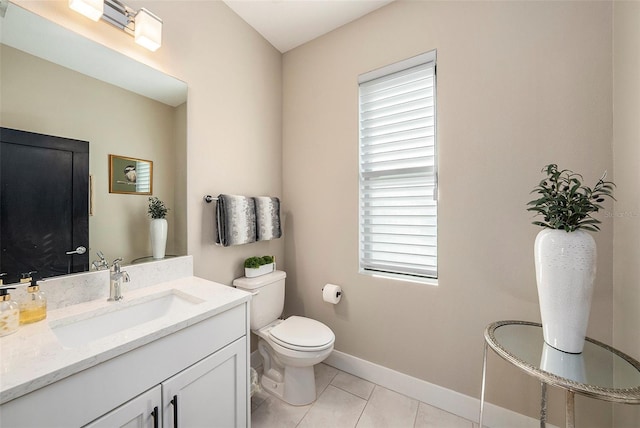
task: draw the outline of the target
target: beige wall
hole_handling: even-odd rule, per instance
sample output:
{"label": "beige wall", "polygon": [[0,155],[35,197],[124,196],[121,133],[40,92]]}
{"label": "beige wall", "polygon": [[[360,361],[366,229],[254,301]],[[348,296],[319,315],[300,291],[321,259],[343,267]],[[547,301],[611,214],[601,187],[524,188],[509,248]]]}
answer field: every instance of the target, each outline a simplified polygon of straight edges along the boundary
{"label": "beige wall", "polygon": [[[605,169],[612,170],[612,5],[608,2],[420,2],[398,1],[284,55],[283,192],[287,216],[285,265],[288,275],[286,311],[322,320],[335,331],[338,350],[471,396],[479,397],[484,327],[500,318],[540,321],[533,260],[533,241],[538,230],[525,210],[531,188],[541,179],[540,169],[549,162],[581,172],[592,186]],[[438,287],[376,278],[358,274],[358,131],[357,75],[432,49],[438,49],[438,129],[440,193],[439,216],[439,283]],[[490,358],[488,401],[536,417],[540,390],[536,382],[494,357]],[[612,337],[612,220],[603,218],[602,231],[596,235],[599,252],[597,282],[588,334],[609,343]],[[612,414],[607,404],[578,399],[578,426],[609,426]],[[343,285],[344,297],[338,306],[323,303],[320,288],[327,282]],[[559,426],[564,415],[560,393],[551,400],[551,416]]]}
{"label": "beige wall", "polygon": [[200,276],[228,284],[235,278],[244,274],[242,263],[246,257],[255,255],[274,254],[278,260],[282,260],[284,244],[283,239],[233,247],[222,248],[214,245],[214,204],[205,204],[202,199],[205,194],[216,195],[220,193],[281,196],[282,183],[281,128],[281,96],[282,78],[280,53],[221,2],[181,1],[177,2],[148,2],[148,8],[160,16],[172,18],[165,20],[165,44],[158,53],[169,73],[187,82],[189,87],[187,115],[187,185],[186,189],[188,253],[194,256],[195,273]]}
{"label": "beige wall", "polygon": [[174,182],[182,171],[176,171],[174,151],[177,109],[94,79],[4,45],[0,45],[3,84],[0,96],[0,124],[5,127],[89,141],[90,145],[90,172],[94,180],[94,215],[89,218],[90,233],[89,260],[96,260],[96,251],[102,251],[109,261],[122,256],[127,264],[131,259],[151,255],[147,209],[149,196],[113,194],[109,193],[108,155],[112,154],[152,160],[154,167],[154,194],[172,208],[167,217],[169,221],[167,254],[187,251],[175,244],[175,219],[180,217],[174,203]]}
{"label": "beige wall", "polygon": [[[640,114],[640,2],[632,1],[615,1],[614,6],[613,100],[614,118],[613,133],[614,137],[613,146],[617,203],[614,207],[614,330],[613,345],[640,360],[640,263],[640,195],[640,126],[638,120]],[[615,412],[615,425],[622,427],[640,426],[640,406],[617,406]]]}
{"label": "beige wall", "polygon": [[243,274],[242,262],[248,256],[272,254],[282,261],[284,239],[226,248],[213,245],[214,204],[205,204],[202,199],[205,194],[216,195],[220,193],[281,196],[282,185],[281,126],[281,54],[220,1],[128,1],[127,4],[137,8],[145,6],[163,18],[163,46],[154,54],[135,44],[133,38],[103,22],[95,23],[70,10],[66,0],[48,1],[15,0],[16,3],[76,32],[188,83],[186,161],[186,177],[179,177],[175,200],[186,205],[186,222],[177,225],[185,231],[187,253],[193,255],[196,275],[228,284],[236,277]]}

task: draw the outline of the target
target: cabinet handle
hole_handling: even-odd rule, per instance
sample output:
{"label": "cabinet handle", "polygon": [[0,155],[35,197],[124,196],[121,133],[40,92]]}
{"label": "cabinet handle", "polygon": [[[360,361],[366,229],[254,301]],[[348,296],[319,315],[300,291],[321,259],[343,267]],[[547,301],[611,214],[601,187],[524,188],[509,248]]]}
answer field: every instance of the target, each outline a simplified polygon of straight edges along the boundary
{"label": "cabinet handle", "polygon": [[153,418],[153,427],[155,428],[159,428],[158,412],[159,410],[157,406],[155,407],[154,407],[153,411],[151,414],[151,415]]}
{"label": "cabinet handle", "polygon": [[169,402],[173,405],[173,414],[174,424],[174,428],[178,428],[178,399],[177,395],[174,395],[173,399]]}

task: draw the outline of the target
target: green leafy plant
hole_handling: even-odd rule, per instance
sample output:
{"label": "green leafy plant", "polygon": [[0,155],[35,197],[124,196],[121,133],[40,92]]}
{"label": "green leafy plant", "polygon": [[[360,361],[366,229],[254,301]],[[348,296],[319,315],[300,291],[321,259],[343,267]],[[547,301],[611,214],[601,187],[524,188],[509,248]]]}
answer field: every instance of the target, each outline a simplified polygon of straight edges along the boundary
{"label": "green leafy plant", "polygon": [[595,231],[601,230],[598,226],[601,222],[590,215],[604,208],[600,205],[607,196],[615,200],[612,194],[615,186],[613,182],[605,181],[606,171],[593,188],[582,185],[583,177],[579,174],[567,169],[559,170],[557,164],[550,164],[541,169],[547,176],[530,193],[537,193],[539,197],[529,202],[527,210],[534,212],[538,215],[543,217],[543,221],[534,221],[533,224],[547,228],[564,230],[570,232],[580,229]]}
{"label": "green leafy plant", "polygon": [[148,197],[149,202],[148,213],[152,219],[164,219],[166,216],[169,209],[165,205],[163,201],[156,197]]}
{"label": "green leafy plant", "polygon": [[259,268],[262,263],[262,259],[258,257],[250,257],[245,260],[244,265],[245,268],[253,268],[255,269]]}
{"label": "green leafy plant", "polygon": [[247,268],[251,268],[256,269],[263,265],[270,264],[268,263],[273,263],[275,257],[271,256],[264,256],[262,257],[251,257],[246,259],[244,263],[244,267]]}

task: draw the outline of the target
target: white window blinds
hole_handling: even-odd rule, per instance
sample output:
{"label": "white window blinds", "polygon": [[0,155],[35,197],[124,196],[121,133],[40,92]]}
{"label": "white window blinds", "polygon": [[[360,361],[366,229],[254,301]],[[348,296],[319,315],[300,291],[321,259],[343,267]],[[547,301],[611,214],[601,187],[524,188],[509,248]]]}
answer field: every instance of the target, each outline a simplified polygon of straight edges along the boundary
{"label": "white window blinds", "polygon": [[138,161],[136,163],[136,192],[151,192],[151,163],[147,161],[142,162]]}
{"label": "white window blinds", "polygon": [[360,136],[360,270],[366,272],[395,274],[426,278],[437,278],[437,183],[435,98],[435,50],[414,58],[362,75],[359,80]]}

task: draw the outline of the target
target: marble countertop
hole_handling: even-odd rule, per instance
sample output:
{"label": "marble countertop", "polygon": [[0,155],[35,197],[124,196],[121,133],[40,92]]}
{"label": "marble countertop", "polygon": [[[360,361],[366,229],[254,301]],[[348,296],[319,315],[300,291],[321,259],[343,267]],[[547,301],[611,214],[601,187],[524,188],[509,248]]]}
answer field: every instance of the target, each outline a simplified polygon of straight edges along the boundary
{"label": "marble countertop", "polygon": [[[125,299],[119,302],[108,302],[104,298],[49,311],[45,320],[30,324],[20,326],[16,333],[0,338],[0,404],[4,403],[122,354],[195,324],[250,300],[250,294],[232,287],[191,276],[135,290],[123,292]],[[90,314],[120,309],[124,306],[131,305],[162,293],[166,294],[175,290],[201,300],[200,302],[177,313],[167,315],[76,347],[70,348],[64,347],[52,329],[53,326],[80,318],[86,318]]]}

